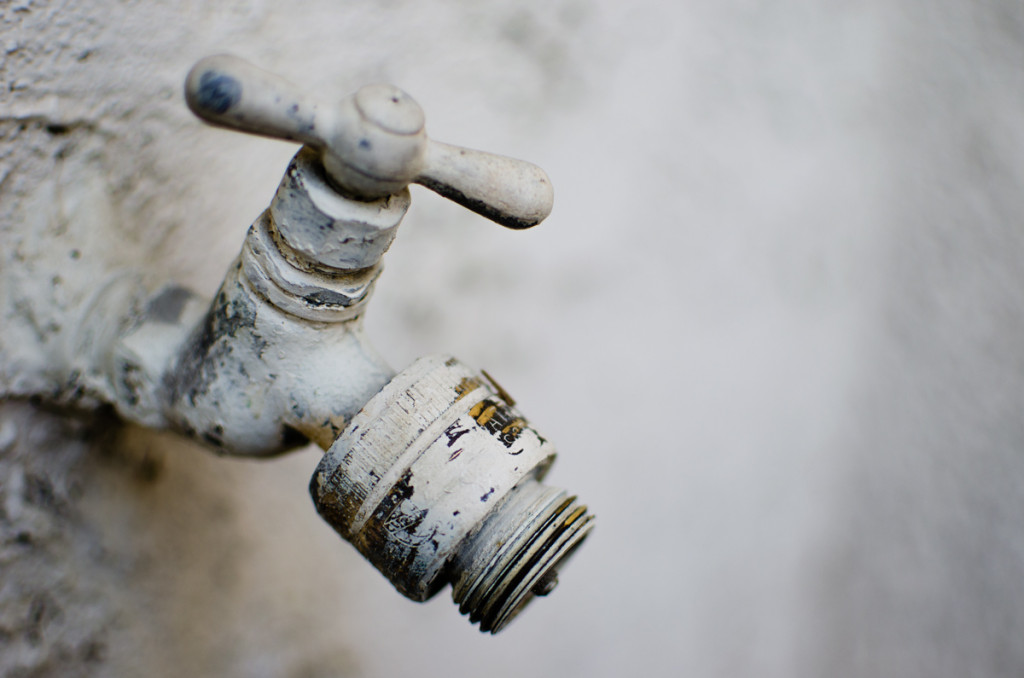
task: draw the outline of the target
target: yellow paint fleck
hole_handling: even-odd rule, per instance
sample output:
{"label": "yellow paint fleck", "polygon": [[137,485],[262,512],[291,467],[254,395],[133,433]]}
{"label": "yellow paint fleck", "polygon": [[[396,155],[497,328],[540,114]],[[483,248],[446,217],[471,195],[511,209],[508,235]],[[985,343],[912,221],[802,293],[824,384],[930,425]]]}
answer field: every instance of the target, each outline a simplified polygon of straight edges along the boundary
{"label": "yellow paint fleck", "polygon": [[454,388],[457,395],[456,402],[472,391],[481,386],[481,382],[477,379],[473,377],[466,377],[461,380],[461,382]]}
{"label": "yellow paint fleck", "polygon": [[484,410],[479,416],[477,420],[478,425],[483,426],[487,424],[493,417],[497,410],[497,406],[491,405]]}
{"label": "yellow paint fleck", "polygon": [[501,430],[502,434],[507,434],[513,430],[517,435],[521,431],[526,424],[525,420],[521,418],[517,418]]}

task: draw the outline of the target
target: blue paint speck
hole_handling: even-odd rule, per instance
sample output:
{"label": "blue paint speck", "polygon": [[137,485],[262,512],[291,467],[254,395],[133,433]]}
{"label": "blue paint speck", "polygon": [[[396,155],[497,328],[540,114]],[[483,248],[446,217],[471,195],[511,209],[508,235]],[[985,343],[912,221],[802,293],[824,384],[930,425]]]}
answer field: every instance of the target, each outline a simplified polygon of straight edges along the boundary
{"label": "blue paint speck", "polygon": [[197,103],[203,109],[218,114],[223,114],[241,99],[242,85],[233,77],[213,71],[208,71],[201,74],[197,98]]}

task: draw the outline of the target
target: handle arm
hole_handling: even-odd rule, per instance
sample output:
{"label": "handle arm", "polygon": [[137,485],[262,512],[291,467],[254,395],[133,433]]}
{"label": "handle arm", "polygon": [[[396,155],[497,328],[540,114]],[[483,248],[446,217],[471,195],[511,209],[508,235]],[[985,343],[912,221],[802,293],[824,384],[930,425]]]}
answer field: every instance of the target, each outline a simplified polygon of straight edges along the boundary
{"label": "handle arm", "polygon": [[525,161],[459,147],[431,140],[427,145],[425,168],[415,181],[451,200],[501,225],[515,229],[529,228],[539,223],[549,215],[553,206],[553,189],[547,174],[539,167]]}
{"label": "handle arm", "polygon": [[185,97],[189,108],[200,118],[213,125],[249,133],[294,141],[320,148],[327,144],[318,128],[318,106],[287,80],[259,68],[242,59],[229,55],[218,55],[202,59],[191,70],[186,78]]}

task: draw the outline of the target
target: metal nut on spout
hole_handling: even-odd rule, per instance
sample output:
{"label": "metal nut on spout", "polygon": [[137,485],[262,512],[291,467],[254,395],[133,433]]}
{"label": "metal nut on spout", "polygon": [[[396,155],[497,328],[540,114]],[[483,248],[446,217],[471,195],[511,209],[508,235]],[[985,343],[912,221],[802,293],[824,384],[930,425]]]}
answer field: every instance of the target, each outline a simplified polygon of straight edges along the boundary
{"label": "metal nut on spout", "polygon": [[567,492],[540,483],[556,456],[553,446],[537,433],[512,405],[503,390],[453,358],[435,356],[422,359],[396,377],[357,414],[320,463],[311,481],[311,493],[320,515],[369,560],[407,597],[423,602],[451,583],[456,604],[484,631],[497,633],[536,595],[547,595],[557,582],[557,569],[591,531],[594,517]]}

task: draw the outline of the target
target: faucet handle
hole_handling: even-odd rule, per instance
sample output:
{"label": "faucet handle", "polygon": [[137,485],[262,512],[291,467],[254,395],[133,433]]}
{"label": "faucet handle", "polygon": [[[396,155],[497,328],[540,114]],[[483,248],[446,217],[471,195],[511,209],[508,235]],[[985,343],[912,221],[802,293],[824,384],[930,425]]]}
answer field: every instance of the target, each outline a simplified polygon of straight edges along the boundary
{"label": "faucet handle", "polygon": [[319,150],[327,174],[342,193],[368,201],[396,193],[412,182],[420,184],[461,205],[506,227],[518,229],[532,227],[548,216],[553,206],[553,190],[545,171],[529,162],[432,141],[426,136],[423,110],[410,96],[393,85],[368,85],[332,106],[311,99],[291,83],[232,55],[219,55],[201,59],[189,72],[185,85],[185,97],[190,109],[207,123],[240,131],[300,142]]}

